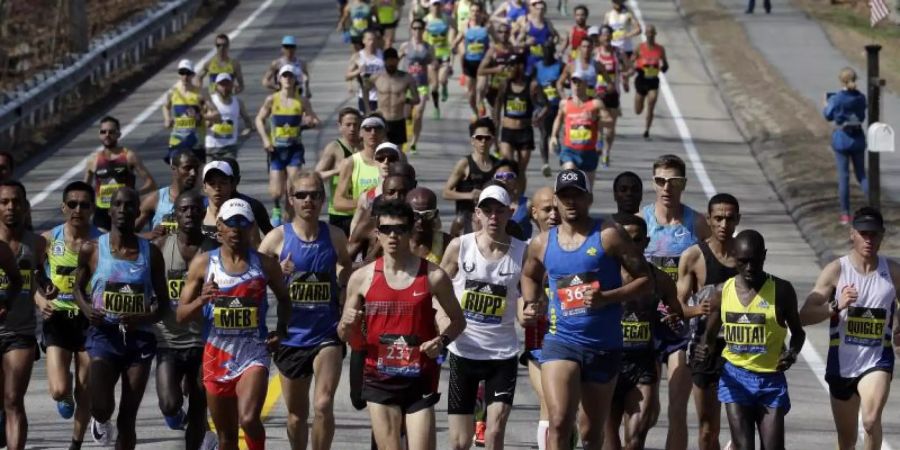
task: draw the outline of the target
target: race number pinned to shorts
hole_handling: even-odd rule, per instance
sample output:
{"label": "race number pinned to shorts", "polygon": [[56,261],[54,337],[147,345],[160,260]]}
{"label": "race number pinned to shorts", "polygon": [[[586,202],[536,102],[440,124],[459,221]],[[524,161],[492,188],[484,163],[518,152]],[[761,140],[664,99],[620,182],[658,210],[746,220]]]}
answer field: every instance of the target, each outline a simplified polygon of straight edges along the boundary
{"label": "race number pinned to shorts", "polygon": [[488,324],[500,324],[507,307],[507,290],[506,286],[493,284],[472,280],[466,280],[465,289],[462,298],[462,309],[467,320]]}
{"label": "race number pinned to shorts", "polygon": [[589,287],[595,291],[601,291],[600,283],[596,273],[588,273],[576,274],[561,278],[556,284],[557,289],[556,294],[559,300],[561,311],[561,315],[565,317],[583,315],[587,314],[588,307],[584,303],[585,292]]}
{"label": "race number pinned to shorts", "polygon": [[886,323],[887,313],[886,309],[876,308],[857,307],[851,306],[847,309],[847,318],[845,328],[844,343],[852,345],[867,346],[883,346],[885,337],[884,332]]}
{"label": "race number pinned to shorts", "polygon": [[213,322],[218,332],[244,332],[248,330],[256,330],[259,324],[258,309],[258,305],[253,299],[230,296],[223,296],[215,299],[213,307]]}
{"label": "race number pinned to shorts", "polygon": [[331,277],[329,273],[319,272],[296,272],[290,276],[288,284],[289,288],[289,295],[292,305],[297,308],[308,309],[313,309],[329,305],[332,299],[331,284]]}
{"label": "race number pinned to shorts", "polygon": [[421,353],[419,347],[420,343],[418,337],[413,335],[400,335],[386,334],[379,337],[379,341],[377,361],[377,370],[384,375],[403,377],[418,377],[421,372]]}
{"label": "race number pinned to shorts", "polygon": [[173,309],[177,308],[182,290],[185,283],[186,270],[170,270],[167,270],[166,280],[169,299]]}
{"label": "race number pinned to shorts", "polygon": [[103,296],[103,308],[106,313],[119,316],[126,315],[132,315],[149,313],[145,299],[144,286],[142,283],[124,283],[107,281],[104,287]]}

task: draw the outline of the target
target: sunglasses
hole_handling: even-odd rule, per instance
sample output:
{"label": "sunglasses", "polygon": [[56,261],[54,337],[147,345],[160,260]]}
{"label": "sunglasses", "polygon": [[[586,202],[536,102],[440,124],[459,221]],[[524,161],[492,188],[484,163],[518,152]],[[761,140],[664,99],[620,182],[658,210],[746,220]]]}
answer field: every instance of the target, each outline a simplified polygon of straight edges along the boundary
{"label": "sunglasses", "polygon": [[411,228],[408,224],[395,224],[391,225],[385,224],[376,226],[379,233],[388,236],[392,234],[403,235],[409,232]]}
{"label": "sunglasses", "polygon": [[296,47],[296,45],[283,45],[281,46],[285,49],[295,49]]}
{"label": "sunglasses", "polygon": [[493,140],[493,136],[487,135],[476,135],[472,136],[472,138],[480,142],[490,142]]}
{"label": "sunglasses", "polygon": [[223,221],[224,225],[230,228],[235,228],[244,229],[249,227],[253,223],[246,218],[242,216],[233,216]]}
{"label": "sunglasses", "polygon": [[379,163],[382,163],[386,161],[389,163],[397,162],[400,158],[396,155],[392,154],[388,155],[385,155],[375,156],[375,161]]}
{"label": "sunglasses", "polygon": [[362,130],[368,132],[375,132],[373,131],[378,130],[382,129],[382,127],[372,126],[365,126],[361,127]]}
{"label": "sunglasses", "polygon": [[291,72],[286,72],[281,75],[282,78],[288,77],[286,78],[293,78],[294,76],[295,75]]}
{"label": "sunglasses", "polygon": [[686,177],[673,177],[665,178],[667,177],[654,176],[654,183],[660,187],[664,187],[668,184],[670,184],[674,187],[679,188],[684,187],[686,183]]}
{"label": "sunglasses", "polygon": [[419,31],[423,30],[423,27],[419,26],[415,26],[410,28],[414,31]]}
{"label": "sunglasses", "polygon": [[66,207],[72,210],[74,210],[79,207],[81,208],[79,209],[85,210],[91,208],[92,204],[91,202],[82,202],[71,200],[66,202],[65,203]]}
{"label": "sunglasses", "polygon": [[309,198],[312,200],[318,200],[324,197],[324,191],[297,191],[292,194],[295,199],[302,200]]}
{"label": "sunglasses", "polygon": [[226,47],[229,44],[223,43],[217,43],[214,45],[218,48]]}
{"label": "sunglasses", "polygon": [[499,172],[494,174],[494,179],[500,181],[508,181],[515,180],[517,179],[517,175],[513,172]]}
{"label": "sunglasses", "polygon": [[413,210],[414,215],[416,220],[422,220],[428,222],[433,221],[437,217],[439,210],[437,209],[430,209],[428,210],[424,210],[420,211],[416,210]]}
{"label": "sunglasses", "polygon": [[99,132],[99,134],[104,135],[110,135],[117,134],[118,132],[118,130],[112,129],[100,129]]}
{"label": "sunglasses", "polygon": [[193,72],[188,71],[184,70],[181,70],[177,73],[181,76],[192,76],[193,74]]}

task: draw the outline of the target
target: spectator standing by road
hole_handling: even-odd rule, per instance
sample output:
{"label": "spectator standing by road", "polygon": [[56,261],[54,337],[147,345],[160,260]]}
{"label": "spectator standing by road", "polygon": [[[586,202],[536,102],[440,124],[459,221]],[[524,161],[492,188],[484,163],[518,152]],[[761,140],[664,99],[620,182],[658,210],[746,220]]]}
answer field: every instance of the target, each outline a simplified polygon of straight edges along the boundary
{"label": "spectator standing by road", "polygon": [[823,112],[824,117],[835,125],[831,141],[831,145],[835,155],[838,174],[838,189],[841,212],[840,221],[842,225],[847,225],[850,220],[849,181],[849,168],[852,161],[855,176],[867,197],[868,195],[868,182],[865,171],[865,162],[866,140],[863,124],[866,116],[867,102],[865,95],[857,89],[857,75],[853,69],[845,66],[838,75],[843,89],[835,93],[826,94],[825,105]]}

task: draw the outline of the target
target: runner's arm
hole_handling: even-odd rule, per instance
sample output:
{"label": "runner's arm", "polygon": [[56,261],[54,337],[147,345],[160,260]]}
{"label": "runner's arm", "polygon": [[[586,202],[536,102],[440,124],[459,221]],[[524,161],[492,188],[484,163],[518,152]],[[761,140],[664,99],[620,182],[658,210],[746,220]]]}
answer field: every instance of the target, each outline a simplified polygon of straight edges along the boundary
{"label": "runner's arm", "polygon": [[299,98],[303,109],[303,115],[309,117],[310,128],[317,128],[321,121],[313,109],[311,102],[307,99],[309,98],[305,96]]}
{"label": "runner's arm", "polygon": [[631,24],[632,28],[628,36],[630,38],[639,37],[643,32],[643,30],[640,23],[634,16],[630,11],[628,14],[629,18],[628,22]]}
{"label": "runner's arm", "polygon": [[261,81],[262,86],[267,89],[277,91],[278,87],[277,83],[276,74],[280,67],[278,67],[278,59],[273,60],[266,72],[265,72]]}
{"label": "runner's arm", "polygon": [[143,230],[146,225],[150,223],[155,214],[156,206],[158,202],[158,191],[154,191],[142,199],[140,206],[140,212],[138,217],[135,222],[135,230]]}
{"label": "runner's arm", "polygon": [[172,101],[171,97],[172,95],[172,91],[169,91],[166,95],[166,101],[162,107],[162,111],[164,120],[164,127],[168,129],[173,127],[174,121],[171,115]]}
{"label": "runner's arm", "polygon": [[131,317],[124,317],[123,320],[129,325],[142,323],[147,324],[157,323],[161,320],[164,310],[171,308],[166,281],[166,271],[165,262],[161,251],[159,247],[152,245],[150,247],[150,277],[157,304],[157,308],[151,312]]}
{"label": "runner's arm", "polygon": [[832,313],[832,304],[831,299],[834,298],[836,284],[841,272],[839,260],[835,260],[825,266],[818,278],[812,290],[808,295],[806,300],[800,310],[799,315],[800,320],[803,325],[812,325],[823,321],[831,317]]}
{"label": "runner's arm", "polygon": [[361,74],[362,68],[358,63],[358,53],[354,53],[351,57],[348,69],[345,75],[345,81],[351,81],[357,78]]}
{"label": "runner's arm", "polygon": [[356,205],[352,199],[351,188],[351,180],[354,167],[353,158],[347,158],[341,162],[338,185],[334,193],[334,200],[333,205],[335,210],[343,212],[353,212]]}
{"label": "runner's arm", "polygon": [[272,257],[278,258],[283,245],[284,237],[283,229],[279,227],[268,232],[262,240],[257,251],[262,254]]}
{"label": "runner's arm", "polygon": [[419,95],[416,82],[411,75],[407,74],[406,76],[407,80],[407,91],[410,96],[411,97],[407,100],[407,104],[412,105],[416,105],[420,103],[421,99]]}
{"label": "runner's arm", "polygon": [[245,103],[241,99],[237,99],[239,103],[240,114],[242,119],[244,123],[244,128],[241,134],[244,135],[249,135],[250,131],[254,126],[254,119],[248,114]]}
{"label": "runner's arm", "polygon": [[722,327],[721,310],[721,296],[723,284],[716,285],[715,292],[709,297],[709,311],[706,322],[706,329],[697,347],[694,352],[694,359],[702,361],[706,360],[710,357],[712,352],[716,347],[716,341]]}
{"label": "runner's arm", "polygon": [[95,174],[95,169],[97,153],[95,152],[86,164],[85,173],[83,181],[89,185],[93,185]]}
{"label": "runner's arm", "polygon": [[[520,281],[523,307],[528,308],[531,304],[542,305],[546,303],[546,296],[543,286],[544,275],[546,271],[543,262],[543,257],[545,253],[548,237],[548,232],[541,232],[541,233],[531,241],[527,250],[521,278]],[[539,312],[544,308],[538,308]]]}
{"label": "runner's arm", "polygon": [[698,281],[695,268],[700,262],[701,253],[698,245],[693,245],[683,252],[679,260],[677,284],[677,300],[684,313],[683,317],[687,319],[705,314],[704,307],[701,305],[689,306],[689,298],[697,291]]}
{"label": "runner's arm", "polygon": [[[893,337],[894,352],[900,357],[900,314],[894,314]],[[894,286],[900,286],[900,266],[894,261],[888,258],[888,264],[891,277]],[[895,307],[900,307],[900,301],[895,298]]]}
{"label": "runner's arm", "polygon": [[[206,60],[200,67],[196,74],[195,78],[197,81],[197,86],[202,90],[206,76],[209,74],[208,67],[211,60]],[[216,82],[213,80],[213,84]]]}
{"label": "runner's arm", "polygon": [[184,324],[197,319],[205,304],[214,299],[215,281],[211,280],[207,284],[205,281],[207,267],[209,263],[209,257],[208,253],[202,253],[191,260],[186,277],[185,284],[182,288],[178,306],[176,310],[176,319],[179,324]]}
{"label": "runner's arm", "polygon": [[365,315],[364,306],[364,296],[363,287],[371,284],[372,270],[371,266],[367,266],[355,271],[350,275],[346,297],[343,309],[342,316],[337,328],[337,332],[340,339],[346,342],[349,341],[354,332],[359,330],[359,325]]}
{"label": "runner's arm", "polygon": [[[90,279],[96,265],[96,245],[94,241],[87,241],[82,243],[79,252],[77,265],[75,273],[75,286],[73,291],[73,295],[79,308],[84,315],[93,324],[103,320],[103,312],[93,310],[90,293],[87,289]],[[18,273],[15,270],[12,272],[7,271],[7,273]],[[7,259],[3,257],[0,261],[4,261]],[[21,287],[21,278],[19,284]]]}
{"label": "runner's arm", "polygon": [[632,277],[632,281],[617,288],[602,291],[602,303],[619,303],[648,294],[652,291],[652,283],[649,277],[646,261],[638,248],[619,225],[605,223],[601,233],[601,241],[605,251],[619,262],[623,269]]}
{"label": "runner's arm", "polygon": [[143,179],[143,184],[138,191],[139,195],[146,195],[157,190],[157,185],[153,177],[149,171],[145,166],[137,153],[129,150],[127,157],[135,173]]}
{"label": "runner's arm", "polygon": [[339,145],[334,141],[332,141],[324,148],[320,154],[321,155],[315,167],[315,171],[323,181],[327,183],[332,177],[338,175],[341,169],[335,164],[336,160],[336,153],[338,150]]}
{"label": "runner's arm", "polygon": [[798,311],[798,302],[796,292],[791,283],[781,279],[775,278],[776,288],[776,297],[779,299],[776,303],[776,314],[783,318],[784,325],[788,328],[790,333],[789,346],[781,355],[778,362],[778,371],[784,371],[791,367],[795,362],[805,342],[806,334],[800,319]]}
{"label": "runner's arm", "polygon": [[236,94],[240,94],[244,89],[244,77],[242,71],[242,67],[239,61],[232,59],[235,81],[233,91]]}
{"label": "runner's arm", "polygon": [[[371,221],[371,217],[372,209],[364,204],[366,199],[363,197],[357,199],[357,206],[354,211],[351,219],[350,230],[350,236],[348,239],[353,243],[364,241],[366,234],[363,234],[361,230],[367,229]],[[366,225],[360,228],[360,224]]]}
{"label": "runner's arm", "polygon": [[345,4],[341,14],[337,22],[336,27],[336,32],[342,32],[345,30],[347,21],[349,17],[349,3]]}
{"label": "runner's arm", "polygon": [[[341,229],[332,225],[328,225],[332,244],[336,251],[337,255],[337,280],[341,291],[346,291],[352,269],[352,260],[348,251],[348,239]],[[341,300],[343,303],[343,296]]]}
{"label": "runner's arm", "polygon": [[446,200],[454,201],[465,200],[472,200],[472,192],[459,192],[456,190],[459,183],[465,175],[465,170],[467,165],[467,161],[464,157],[456,163],[442,191],[442,197]]}
{"label": "runner's arm", "polygon": [[456,276],[458,269],[458,262],[460,246],[459,237],[453,238],[445,250],[440,266],[448,275],[451,279]]}
{"label": "runner's arm", "polygon": [[[462,333],[466,326],[466,321],[460,304],[456,296],[450,279],[448,274],[432,263],[428,263],[429,268],[428,272],[428,276],[431,292],[446,316],[449,322],[441,331],[442,336],[447,336],[451,341],[455,339]],[[441,337],[440,335],[432,340],[432,342],[440,343]],[[421,345],[424,347],[430,342],[426,342]]]}
{"label": "runner's arm", "polygon": [[18,297],[21,291],[23,284],[23,279],[19,270],[15,255],[7,243],[0,240],[0,268],[7,274],[9,285],[6,291],[6,297],[0,299],[1,311],[8,312],[10,302]]}
{"label": "runner's arm", "polygon": [[481,61],[478,68],[477,73],[478,76],[486,76],[491,75],[498,72],[499,70],[498,68],[490,67],[493,60],[493,56],[495,52],[493,47],[489,47],[484,57]]}
{"label": "runner's arm", "polygon": [[262,268],[267,280],[267,284],[276,298],[277,306],[276,312],[277,316],[276,328],[275,332],[278,337],[282,339],[286,337],[291,314],[291,304],[289,294],[285,284],[284,278],[277,258],[266,255],[261,255],[260,258]]}
{"label": "runner's arm", "polygon": [[272,144],[267,132],[265,122],[269,117],[271,113],[272,101],[272,96],[268,96],[261,106],[259,111],[255,119],[256,130],[262,140],[263,146],[267,151],[271,151],[272,148]]}
{"label": "runner's arm", "polygon": [[667,54],[664,47],[660,46],[661,54],[661,65],[660,69],[663,73],[667,72],[669,68],[669,64],[667,56]]}

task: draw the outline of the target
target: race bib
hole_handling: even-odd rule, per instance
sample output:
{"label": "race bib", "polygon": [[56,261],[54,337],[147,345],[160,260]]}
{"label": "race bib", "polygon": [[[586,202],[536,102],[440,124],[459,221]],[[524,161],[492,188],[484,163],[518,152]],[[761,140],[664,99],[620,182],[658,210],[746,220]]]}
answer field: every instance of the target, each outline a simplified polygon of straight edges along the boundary
{"label": "race bib", "polygon": [[659,68],[655,67],[653,67],[645,66],[643,69],[643,73],[645,78],[657,78],[659,73]]}
{"label": "race bib", "polygon": [[530,52],[531,56],[538,58],[544,57],[543,56],[543,46],[541,45],[533,45],[531,46],[530,47]]}
{"label": "race bib", "polygon": [[589,287],[595,291],[601,290],[600,282],[597,279],[595,273],[584,273],[564,277],[557,281],[557,287],[556,294],[559,300],[562,316],[572,316],[585,315],[588,309],[584,302],[584,293]]}
{"label": "race bib", "polygon": [[524,115],[527,111],[527,102],[521,99],[517,98],[511,98],[507,100],[506,107],[507,112],[512,114],[519,115]]}
{"label": "race bib", "polygon": [[761,354],[766,352],[766,318],[764,313],[756,313],[726,312],[724,327],[724,335],[729,351],[736,354]]}
{"label": "race bib", "polygon": [[471,42],[466,46],[466,50],[469,55],[482,55],[485,51],[485,47],[484,43],[480,42]]}
{"label": "race bib", "polygon": [[873,347],[871,346],[882,346],[884,341],[884,332],[886,323],[887,311],[879,308],[870,308],[850,306],[847,311],[847,317],[845,327],[844,344]]}
{"label": "race bib", "polygon": [[51,280],[61,294],[70,294],[74,292],[75,282],[75,276],[74,274],[76,267],[56,265],[51,275]]}
{"label": "race bib", "polygon": [[415,77],[423,73],[424,73],[425,70],[423,65],[417,62],[415,63],[410,63],[408,66],[407,70],[409,74]]}
{"label": "race bib", "polygon": [[506,286],[493,284],[472,280],[466,280],[465,288],[462,298],[462,307],[466,319],[487,324],[500,324],[507,307],[507,290]]}
{"label": "race bib", "polygon": [[213,309],[213,315],[214,325],[217,329],[225,331],[240,331],[255,330],[259,325],[258,308],[257,303],[252,299],[230,296],[215,298]]}
{"label": "race bib", "polygon": [[624,318],[621,322],[623,333],[623,343],[626,348],[639,348],[646,347],[650,344],[651,333],[650,322],[646,321],[640,321],[634,315]]}
{"label": "race bib", "polygon": [[354,18],[352,21],[352,27],[356,30],[365,30],[369,27],[368,19],[364,18]]}
{"label": "race bib", "polygon": [[232,119],[223,119],[223,121],[215,124],[211,127],[214,137],[221,139],[229,138],[232,137],[235,128]]}
{"label": "race bib", "polygon": [[597,76],[597,80],[596,85],[598,88],[603,87],[607,87],[609,84],[609,82],[604,74],[598,74]]}
{"label": "race bib", "polygon": [[419,347],[420,343],[417,337],[412,335],[394,335],[386,334],[379,337],[379,344],[376,364],[378,372],[389,376],[408,377],[412,378],[420,376],[421,371],[421,353]]}
{"label": "race bib", "polygon": [[170,213],[164,215],[161,219],[160,224],[165,230],[167,234],[175,234],[178,229],[178,225],[174,213]]}
{"label": "race bib", "polygon": [[[32,287],[32,281],[33,275],[32,270],[28,269],[21,269],[20,274],[22,279],[22,283],[21,292],[24,293],[30,292]],[[8,290],[10,285],[9,278],[4,271],[0,270],[0,290],[4,291]]]}
{"label": "race bib", "polygon": [[289,283],[289,295],[292,305],[297,308],[310,309],[326,306],[327,307],[332,300],[331,283],[331,277],[329,273],[302,272],[296,272],[290,276]]}
{"label": "race bib", "polygon": [[591,139],[592,131],[589,127],[578,126],[569,130],[569,137],[572,144],[579,145],[585,145],[589,143]]}
{"label": "race bib", "polygon": [[166,280],[169,299],[173,309],[177,308],[182,290],[185,283],[186,270],[168,270]]}
{"label": "race bib", "polygon": [[121,183],[116,183],[114,181],[100,186],[96,201],[97,207],[103,209],[109,209],[111,206],[112,199],[116,192],[125,185]]}
{"label": "race bib", "polygon": [[144,314],[149,312],[147,308],[144,290],[144,285],[141,283],[120,283],[107,281],[104,287],[103,296],[103,309],[107,314],[120,315],[129,315]]}
{"label": "race bib", "polygon": [[548,85],[543,88],[544,95],[549,102],[554,102],[559,100],[559,95],[556,87],[552,85]]}
{"label": "race bib", "polygon": [[667,257],[653,256],[648,259],[652,264],[665,273],[677,283],[678,277],[678,268],[680,257]]}
{"label": "race bib", "polygon": [[622,41],[626,38],[625,37],[626,34],[624,30],[617,30],[612,32],[612,40],[617,41]]}

